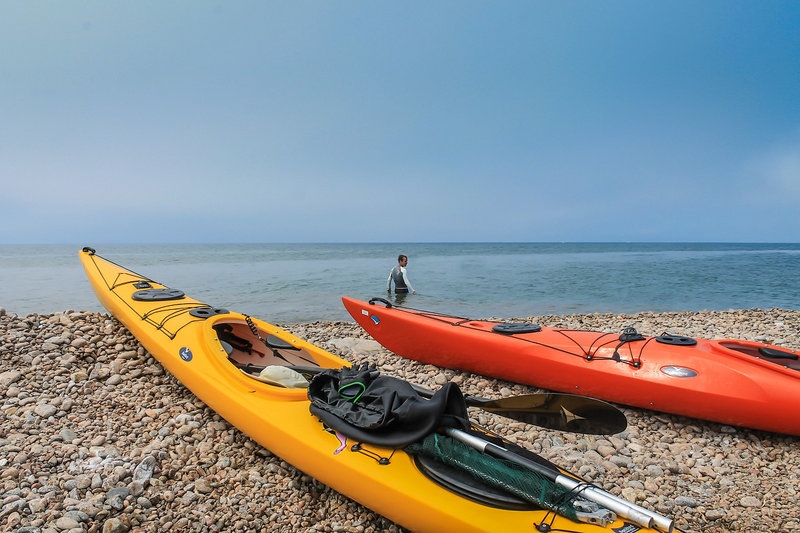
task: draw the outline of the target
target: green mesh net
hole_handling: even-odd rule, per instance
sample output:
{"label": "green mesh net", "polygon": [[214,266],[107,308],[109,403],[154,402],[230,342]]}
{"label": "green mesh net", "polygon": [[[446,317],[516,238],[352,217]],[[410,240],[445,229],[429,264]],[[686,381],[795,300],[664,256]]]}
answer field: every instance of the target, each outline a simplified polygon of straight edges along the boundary
{"label": "green mesh net", "polygon": [[577,521],[576,511],[572,505],[575,494],[531,470],[523,469],[507,461],[484,454],[450,437],[438,434],[430,434],[422,440],[407,446],[404,450],[410,454],[418,454],[430,457],[448,465],[468,472],[475,478],[495,488],[503,490],[539,507]]}

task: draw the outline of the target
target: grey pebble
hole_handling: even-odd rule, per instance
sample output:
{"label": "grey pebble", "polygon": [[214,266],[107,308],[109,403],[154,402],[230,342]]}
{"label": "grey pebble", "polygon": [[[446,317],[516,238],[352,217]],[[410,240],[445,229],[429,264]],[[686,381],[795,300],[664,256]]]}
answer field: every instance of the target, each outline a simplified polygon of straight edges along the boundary
{"label": "grey pebble", "polygon": [[693,498],[685,496],[680,496],[675,499],[675,504],[679,506],[688,507],[695,507],[698,505],[697,501]]}
{"label": "grey pebble", "polygon": [[55,406],[45,403],[43,404],[37,404],[35,408],[34,407],[34,411],[39,417],[47,418],[56,414],[58,410]]}
{"label": "grey pebble", "polygon": [[64,516],[72,519],[79,523],[88,522],[89,518],[88,514],[81,511],[74,510],[70,511],[64,512]]}
{"label": "grey pebble", "polygon": [[[0,412],[0,530],[27,533],[162,531],[330,531],[406,533],[404,529],[317,482],[260,447],[203,404],[167,372],[117,321],[101,313],[66,312],[49,315],[0,315]],[[488,428],[542,454],[546,458],[648,508],[674,517],[683,532],[787,531],[800,529],[795,503],[800,494],[800,456],[797,452],[797,439],[625,407],[629,423],[627,431],[615,436],[585,436],[539,429],[475,410],[470,413]],[[741,311],[620,315],[598,314],[527,317],[518,320],[552,326],[618,332],[629,325],[648,335],[659,335],[666,331],[697,337],[754,339],[761,334],[798,349],[800,311],[754,309]],[[436,390],[447,381],[457,382],[465,393],[492,398],[538,392],[536,388],[405,360],[383,349],[353,322],[320,322],[282,327],[355,363],[373,362],[384,372]]]}
{"label": "grey pebble", "polygon": [[119,518],[113,517],[105,521],[102,528],[102,533],[126,533],[129,529]]}
{"label": "grey pebble", "polygon": [[740,503],[743,507],[761,507],[762,503],[757,497],[748,495],[741,498]]}
{"label": "grey pebble", "polygon": [[80,523],[76,520],[70,517],[62,516],[56,520],[55,525],[59,530],[64,531],[68,531],[73,529],[80,528]]}
{"label": "grey pebble", "polygon": [[71,442],[77,439],[77,434],[69,428],[65,428],[59,432],[59,437],[61,441],[67,442]]}
{"label": "grey pebble", "polygon": [[152,476],[157,463],[157,460],[152,455],[148,455],[138,464],[133,473],[133,481],[138,482],[145,486],[147,485]]}
{"label": "grey pebble", "polygon": [[714,521],[719,519],[725,517],[727,513],[727,511],[723,509],[711,509],[705,512],[705,517],[709,520]]}

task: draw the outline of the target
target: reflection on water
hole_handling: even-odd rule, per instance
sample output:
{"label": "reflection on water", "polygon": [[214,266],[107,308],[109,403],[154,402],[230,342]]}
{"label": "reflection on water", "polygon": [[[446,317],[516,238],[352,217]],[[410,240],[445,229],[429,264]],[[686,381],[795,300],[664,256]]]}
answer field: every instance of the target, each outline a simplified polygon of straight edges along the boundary
{"label": "reflection on water", "polygon": [[399,306],[403,306],[408,298],[409,297],[409,293],[395,293],[393,299],[393,303]]}

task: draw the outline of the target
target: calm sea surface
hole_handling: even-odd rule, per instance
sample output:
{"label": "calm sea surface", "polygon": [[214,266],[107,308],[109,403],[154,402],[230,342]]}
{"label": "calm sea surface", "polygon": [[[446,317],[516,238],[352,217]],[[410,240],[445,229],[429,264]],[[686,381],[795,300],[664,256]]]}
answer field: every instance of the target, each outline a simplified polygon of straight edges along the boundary
{"label": "calm sea surface", "polygon": [[[224,307],[278,323],[294,323],[321,320],[350,320],[339,299],[344,295],[364,299],[386,296],[386,279],[400,252],[409,256],[408,277],[419,294],[407,297],[405,306],[471,317],[524,317],[532,315],[607,312],[726,310],[733,308],[800,308],[800,244],[524,243],[426,244],[270,244],[92,245],[101,256],[213,306]],[[103,311],[86,279],[78,257],[79,245],[0,246],[0,307],[17,314],[48,313],[67,310]]]}

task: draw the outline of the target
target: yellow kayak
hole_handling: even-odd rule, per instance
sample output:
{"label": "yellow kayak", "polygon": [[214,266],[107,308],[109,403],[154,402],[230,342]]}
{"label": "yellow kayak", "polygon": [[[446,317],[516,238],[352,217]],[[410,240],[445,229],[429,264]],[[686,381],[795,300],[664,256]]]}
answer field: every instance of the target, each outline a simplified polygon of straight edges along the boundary
{"label": "yellow kayak", "polygon": [[133,334],[149,353],[204,403],[265,448],[321,482],[408,529],[421,532],[476,532],[480,531],[531,532],[554,530],[576,532],[637,532],[656,531],[620,518],[602,525],[573,521],[545,510],[504,503],[503,496],[480,498],[458,489],[459,481],[448,480],[447,473],[422,472],[423,466],[402,449],[384,448],[343,439],[310,413],[307,389],[287,384],[278,377],[249,372],[251,368],[300,366],[338,369],[350,363],[269,323],[230,311],[209,306],[103,258],[87,247],[79,255],[89,280],[101,304]]}

